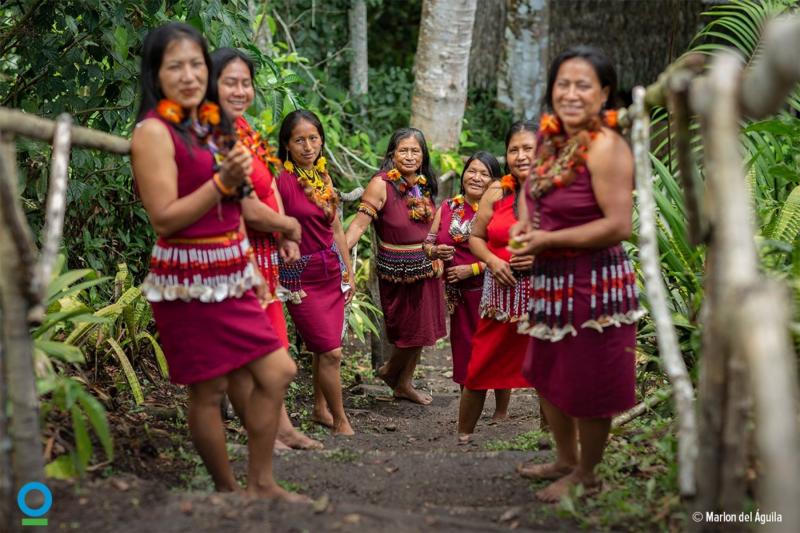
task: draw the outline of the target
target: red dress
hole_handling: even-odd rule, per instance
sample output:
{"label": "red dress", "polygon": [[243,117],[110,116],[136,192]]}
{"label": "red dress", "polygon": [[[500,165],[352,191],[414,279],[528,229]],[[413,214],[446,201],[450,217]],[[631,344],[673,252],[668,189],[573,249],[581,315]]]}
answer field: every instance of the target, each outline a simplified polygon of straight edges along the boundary
{"label": "red dress", "polygon": [[284,170],[277,180],[286,215],[297,218],[302,228],[302,236],[300,246],[301,259],[293,265],[280,264],[280,284],[291,293],[287,308],[308,350],[315,353],[323,353],[341,347],[344,324],[344,305],[345,301],[342,282],[343,265],[335,244],[332,223],[318,206],[308,199],[294,174]]}
{"label": "red dress", "polygon": [[[219,207],[215,206],[191,225],[166,238],[159,238],[153,249],[149,273],[142,286],[142,291],[151,303],[162,346],[167,359],[171,381],[180,384],[192,384],[218,377],[281,348],[282,344],[270,326],[252,288],[256,280],[253,266],[246,254],[250,246],[246,237],[240,234],[241,208],[239,202],[222,202]],[[174,145],[179,197],[186,196],[213,178],[213,156],[208,150],[194,143],[191,153],[184,142],[167,122],[151,111],[146,117],[160,119],[167,127]]]}
{"label": "red dress", "polygon": [[[529,341],[527,337],[517,333],[517,321],[523,318],[530,285],[528,273],[514,271],[517,282],[513,287],[505,288],[498,283],[487,269],[480,304],[480,319],[472,341],[473,345],[465,385],[468,389],[477,390],[522,388],[530,386],[522,375],[522,366]],[[504,261],[510,261],[510,254],[506,249],[509,238],[509,228],[518,221],[514,212],[515,194],[510,194],[493,203],[493,216],[487,226],[487,245],[490,251]]]}
{"label": "red dress", "polygon": [[[533,274],[534,293],[530,301],[528,322],[520,324],[520,331],[528,333],[532,338],[523,373],[540,395],[569,415],[575,417],[609,417],[635,406],[635,362],[636,322],[642,314],[638,302],[635,273],[622,247],[617,244],[603,249],[548,249],[536,257]],[[530,214],[539,213],[540,229],[550,231],[581,225],[603,217],[603,213],[596,200],[588,170],[584,169],[570,186],[553,190],[537,200],[526,194]]]}
{"label": "red dress", "polygon": [[374,222],[378,240],[377,270],[382,308],[389,341],[399,348],[430,346],[446,335],[443,283],[434,271],[432,263],[422,252],[422,244],[425,240],[433,221],[410,220],[406,201],[385,173],[381,172],[371,179],[383,179],[386,183],[387,199]]}
{"label": "red dress", "polygon": [[[477,276],[472,276],[453,284],[445,283],[445,293],[450,320],[450,338],[453,363],[453,382],[464,384],[472,347],[472,338],[479,320],[479,307],[483,282],[483,272]],[[469,247],[469,233],[476,214],[471,205],[462,197],[446,200],[441,209],[440,223],[436,239],[436,243],[455,247],[455,253],[452,260],[445,262],[445,269],[453,266],[468,265],[478,262]]]}
{"label": "red dress", "polygon": [[[289,346],[286,321],[284,317],[282,305],[276,294],[279,281],[278,270],[278,258],[277,241],[273,234],[260,232],[248,227],[247,233],[254,250],[256,261],[262,274],[269,285],[270,292],[273,296],[273,301],[267,305],[266,312],[274,330],[286,348]],[[278,213],[280,208],[273,186],[274,178],[268,166],[257,153],[253,153],[251,181],[255,192],[259,200]],[[252,129],[243,117],[239,117],[235,124],[241,135],[249,133]]]}

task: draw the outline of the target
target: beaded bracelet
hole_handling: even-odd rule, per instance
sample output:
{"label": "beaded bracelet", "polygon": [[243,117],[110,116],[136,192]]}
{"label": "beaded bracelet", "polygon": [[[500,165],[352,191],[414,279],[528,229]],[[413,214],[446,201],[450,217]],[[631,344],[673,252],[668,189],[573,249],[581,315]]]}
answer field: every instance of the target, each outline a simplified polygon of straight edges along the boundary
{"label": "beaded bracelet", "polygon": [[219,173],[215,173],[212,178],[212,182],[217,190],[223,197],[233,196],[237,191],[233,188],[226,187],[220,178]]}
{"label": "beaded bracelet", "polygon": [[480,264],[476,262],[471,264],[471,265],[473,276],[477,276],[481,273]]}
{"label": "beaded bracelet", "polygon": [[370,204],[365,201],[361,201],[357,209],[357,213],[362,213],[368,216],[373,220],[377,218],[377,210]]}

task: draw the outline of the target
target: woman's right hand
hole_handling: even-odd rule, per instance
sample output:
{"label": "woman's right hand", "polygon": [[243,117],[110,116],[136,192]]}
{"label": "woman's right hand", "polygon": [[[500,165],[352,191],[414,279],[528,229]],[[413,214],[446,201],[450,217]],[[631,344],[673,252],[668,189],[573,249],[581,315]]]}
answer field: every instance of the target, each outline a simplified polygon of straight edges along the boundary
{"label": "woman's right hand", "polygon": [[227,188],[234,189],[238,188],[246,178],[248,178],[252,172],[252,156],[249,150],[237,141],[233,148],[229,151],[224,160],[220,163],[219,174],[220,179]]}
{"label": "woman's right hand", "polygon": [[284,263],[290,265],[298,261],[301,257],[299,246],[296,242],[282,238],[279,245],[279,254]]}
{"label": "woman's right hand", "polygon": [[454,256],[455,252],[455,247],[448,245],[440,244],[434,246],[432,254],[434,258],[444,260],[442,261],[447,261],[451,260]]}
{"label": "woman's right hand", "polygon": [[496,256],[492,256],[486,260],[487,267],[498,282],[502,285],[511,287],[516,284],[516,280],[513,274],[510,264]]}

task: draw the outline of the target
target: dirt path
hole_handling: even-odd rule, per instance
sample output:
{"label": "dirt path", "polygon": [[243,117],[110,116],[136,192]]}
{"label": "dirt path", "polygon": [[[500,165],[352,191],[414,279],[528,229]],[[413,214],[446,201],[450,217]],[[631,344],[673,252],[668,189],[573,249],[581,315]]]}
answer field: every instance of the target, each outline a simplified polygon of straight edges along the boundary
{"label": "dirt path", "polygon": [[[450,363],[447,348],[425,352],[419,383],[435,397],[432,406],[423,407],[406,402],[387,401],[388,389],[371,382],[351,390],[347,396],[351,420],[358,435],[350,438],[324,438],[326,450],[315,452],[287,451],[276,458],[275,475],[289,487],[318,499],[312,508],[257,501],[245,502],[236,495],[221,495],[204,492],[187,493],[166,469],[162,478],[150,468],[147,479],[116,474],[109,478],[92,481],[80,487],[62,482],[54,485],[54,508],[49,515],[51,526],[85,532],[185,532],[351,531],[498,531],[512,529],[523,531],[574,530],[575,524],[557,517],[534,501],[531,485],[514,474],[514,465],[533,456],[530,452],[487,451],[487,442],[510,439],[538,425],[536,400],[529,389],[513,393],[509,419],[496,424],[489,421],[495,402],[491,393],[473,443],[458,446],[455,432],[459,389],[449,378]],[[245,472],[242,452],[234,464],[238,473]]]}

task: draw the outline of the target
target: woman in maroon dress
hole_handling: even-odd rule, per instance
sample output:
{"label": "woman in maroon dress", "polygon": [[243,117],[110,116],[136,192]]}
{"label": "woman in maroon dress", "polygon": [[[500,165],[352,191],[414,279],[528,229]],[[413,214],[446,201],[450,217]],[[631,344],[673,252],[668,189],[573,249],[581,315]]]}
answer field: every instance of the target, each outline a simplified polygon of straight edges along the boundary
{"label": "woman in maroon dress", "polygon": [[470,231],[478,210],[478,203],[492,180],[500,180],[500,167],[495,157],[487,152],[481,151],[468,158],[461,176],[460,194],[444,202],[437,211],[429,234],[436,237],[426,241],[424,248],[429,256],[443,259],[445,270],[445,295],[450,321],[450,335],[453,370],[453,380],[463,387],[472,346],[472,337],[478,322],[480,301],[485,265],[472,254],[469,248]]}
{"label": "woman in maroon dress", "polygon": [[543,501],[556,502],[578,483],[590,490],[598,486],[594,470],[601,460],[613,416],[635,406],[635,362],[636,322],[642,313],[638,303],[635,273],[619,242],[631,236],[632,216],[633,158],[626,141],[609,126],[615,125],[615,114],[604,111],[614,100],[617,76],[607,57],[598,49],[582,46],[569,49],[557,57],[550,67],[546,100],[555,115],[542,115],[534,171],[527,182],[524,223],[513,229],[512,253],[536,254],[528,321],[519,328],[533,337],[523,373],[538,392],[542,407],[557,444],[557,457],[554,463],[519,467],[525,477],[557,480],[535,494]]}
{"label": "woman in maroon dress", "polygon": [[532,256],[511,257],[506,248],[509,228],[517,221],[516,209],[519,203],[520,188],[532,164],[535,144],[535,126],[527,121],[513,123],[506,136],[506,160],[509,173],[498,182],[492,183],[482,199],[469,241],[473,254],[487,265],[479,310],[480,319],[472,339],[472,351],[460,404],[458,430],[462,441],[469,440],[483,409],[487,389],[494,389],[496,405],[494,419],[506,417],[512,388],[520,388],[528,386],[521,373],[524,356],[528,343],[526,336],[517,333],[516,324],[524,315],[530,285],[529,278]]}
{"label": "woman in maroon dress", "polygon": [[[265,309],[269,321],[285,348],[289,347],[286,323],[281,302],[277,297],[279,248],[285,259],[299,260],[300,225],[295,218],[284,216],[284,210],[274,177],[273,168],[280,168],[280,160],[272,154],[272,148],[250,125],[243,115],[252,104],[255,96],[254,79],[254,64],[246,54],[233,48],[220,48],[211,53],[213,69],[209,87],[209,95],[212,100],[218,101],[222,109],[233,121],[238,138],[253,156],[250,180],[254,190],[250,197],[243,199],[242,208],[249,240],[253,246],[255,259],[261,273],[268,285],[270,300]],[[277,437],[275,445],[276,449],[319,449],[323,447],[321,443],[308,437],[293,427],[284,405],[281,410]],[[238,371],[231,377],[243,379],[243,383],[237,383],[229,397],[241,419],[252,388],[252,382],[248,373]],[[272,232],[277,227],[282,233]]]}
{"label": "woman in maroon dress", "polygon": [[307,110],[295,110],[283,119],[279,134],[279,157],[284,163],[284,171],[279,175],[278,186],[287,215],[294,217],[301,223],[303,237],[300,246],[301,259],[293,263],[280,262],[280,282],[287,291],[287,307],[294,323],[308,350],[313,352],[312,366],[315,402],[312,418],[319,423],[331,427],[333,434],[350,435],[354,434],[343,406],[340,371],[344,322],[344,306],[353,296],[349,282],[353,277],[349,253],[342,226],[336,211],[338,198],[326,169],[326,161],[322,154],[325,139],[323,127],[317,116]]}
{"label": "woman in maroon dress", "polygon": [[431,403],[432,397],[413,388],[412,378],[423,347],[432,345],[446,334],[443,287],[440,279],[441,265],[424,254],[423,244],[430,230],[434,214],[437,185],[424,136],[420,130],[413,128],[401,128],[392,135],[379,173],[371,179],[364,194],[356,216],[347,231],[347,244],[352,247],[374,220],[378,243],[377,270],[382,308],[389,342],[395,345],[389,360],[378,370],[379,376],[393,389],[395,397],[426,405]]}
{"label": "woman in maroon dress", "polygon": [[228,375],[238,369],[249,372],[254,385],[245,410],[263,415],[245,418],[249,446],[248,492],[257,496],[298,501],[307,499],[279,488],[272,476],[272,453],[283,396],[297,368],[273,330],[265,325],[265,315],[253,288],[266,296],[264,283],[253,261],[251,250],[242,228],[240,188],[252,169],[250,153],[238,142],[225,154],[221,150],[234,135],[229,121],[214,103],[204,102],[211,64],[204,39],[196,30],[185,24],[171,23],[149,32],[143,46],[141,66],[141,103],[131,145],[131,157],[136,186],[158,238],[152,253],[150,271],[141,288],[152,306],[172,381],[189,387],[188,423],[193,442],[219,491],[236,491],[239,487],[228,462],[219,404],[231,384]]}

